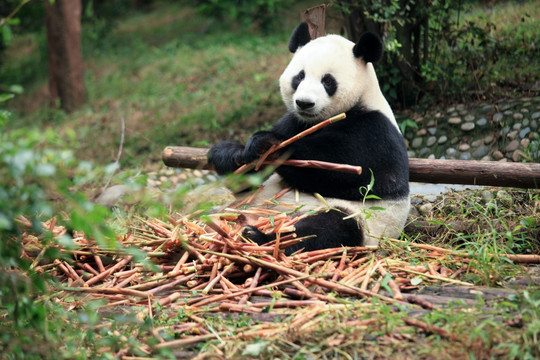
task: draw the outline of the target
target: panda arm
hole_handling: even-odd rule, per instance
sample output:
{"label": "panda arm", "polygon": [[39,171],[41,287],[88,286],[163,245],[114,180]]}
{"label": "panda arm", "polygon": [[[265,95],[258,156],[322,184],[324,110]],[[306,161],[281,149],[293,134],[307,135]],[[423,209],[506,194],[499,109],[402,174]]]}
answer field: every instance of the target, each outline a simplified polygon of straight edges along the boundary
{"label": "panda arm", "polygon": [[208,161],[214,168],[218,174],[224,174],[232,172],[245,163],[243,156],[244,146],[240,143],[229,141],[222,141],[212,146],[208,154]]}

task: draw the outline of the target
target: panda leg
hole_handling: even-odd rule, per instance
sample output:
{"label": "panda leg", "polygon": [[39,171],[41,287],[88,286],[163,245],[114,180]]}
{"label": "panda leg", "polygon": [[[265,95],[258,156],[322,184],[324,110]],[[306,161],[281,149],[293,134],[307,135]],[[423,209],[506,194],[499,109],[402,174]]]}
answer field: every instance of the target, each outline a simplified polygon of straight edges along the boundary
{"label": "panda leg", "polygon": [[[330,210],[325,212],[321,212],[298,221],[295,225],[295,232],[298,238],[303,237],[312,236],[299,243],[290,246],[285,249],[285,253],[289,255],[302,248],[307,251],[344,246],[358,246],[362,245],[363,239],[363,235],[361,227],[355,219],[342,220],[347,214],[339,210]],[[276,239],[274,234],[266,235],[253,226],[246,226],[243,232],[244,236],[260,245]]]}

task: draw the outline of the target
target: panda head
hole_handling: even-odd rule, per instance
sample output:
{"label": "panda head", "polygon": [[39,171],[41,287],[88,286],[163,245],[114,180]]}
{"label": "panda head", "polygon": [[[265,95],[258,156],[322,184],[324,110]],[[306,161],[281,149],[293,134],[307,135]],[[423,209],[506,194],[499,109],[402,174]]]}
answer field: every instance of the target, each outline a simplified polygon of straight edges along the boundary
{"label": "panda head", "polygon": [[373,67],[371,63],[380,59],[382,55],[382,43],[379,37],[372,33],[365,33],[356,44],[338,35],[329,35],[311,40],[307,24],[302,22],[292,33],[288,49],[295,54],[280,78],[280,87],[282,98],[288,110],[304,121],[313,123],[321,121],[338,114],[349,110],[357,104],[367,108],[377,109],[388,105],[381,93]]}

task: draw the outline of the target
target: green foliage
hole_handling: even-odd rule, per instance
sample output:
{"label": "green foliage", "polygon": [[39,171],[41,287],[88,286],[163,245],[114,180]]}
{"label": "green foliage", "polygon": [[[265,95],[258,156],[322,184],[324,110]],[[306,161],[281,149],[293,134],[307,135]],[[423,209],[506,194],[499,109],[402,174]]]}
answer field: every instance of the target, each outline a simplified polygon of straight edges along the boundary
{"label": "green foliage", "polygon": [[245,27],[256,24],[265,32],[269,32],[274,29],[279,22],[280,14],[285,8],[288,2],[283,0],[197,0],[198,9],[202,14],[222,20],[224,19],[231,20]]}

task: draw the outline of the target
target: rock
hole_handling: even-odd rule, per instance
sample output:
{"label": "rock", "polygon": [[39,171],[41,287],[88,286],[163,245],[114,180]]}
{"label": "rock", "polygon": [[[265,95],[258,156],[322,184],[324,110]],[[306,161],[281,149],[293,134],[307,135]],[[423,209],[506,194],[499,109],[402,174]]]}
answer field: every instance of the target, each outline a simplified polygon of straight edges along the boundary
{"label": "rock", "polygon": [[487,155],[483,157],[479,160],[484,161],[492,161],[493,159],[488,155]]}
{"label": "rock", "polygon": [[520,150],[515,150],[512,154],[512,160],[515,162],[519,162],[521,159],[522,158],[521,154],[522,154]]}
{"label": "rock", "polygon": [[416,133],[417,136],[425,136],[427,134],[427,130],[423,128],[419,130]]}
{"label": "rock", "polygon": [[425,195],[424,197],[424,201],[430,202],[432,203],[436,202],[438,198],[437,197],[436,195],[430,194],[429,195]]}
{"label": "rock", "polygon": [[459,156],[460,160],[471,160],[472,157],[470,152],[466,151],[468,152],[464,152]]}
{"label": "rock", "polygon": [[460,144],[458,148],[459,151],[468,151],[470,149],[470,145],[469,145],[465,143],[461,144]]}
{"label": "rock", "polygon": [[[426,126],[430,127],[434,127],[436,124],[435,120],[431,119],[427,122]],[[439,113],[434,116],[437,117],[437,116]]]}
{"label": "rock", "polygon": [[483,144],[482,140],[483,141],[482,139],[480,139],[473,141],[471,144],[472,147],[477,147],[482,145]]}
{"label": "rock", "polygon": [[429,127],[427,130],[430,135],[435,135],[436,133],[436,129],[437,131],[436,127]]}
{"label": "rock", "polygon": [[487,119],[484,117],[480,118],[477,122],[476,120],[476,125],[480,127],[483,127],[487,125],[488,123]]}
{"label": "rock", "polygon": [[495,113],[492,120],[497,123],[497,122],[501,122],[503,118],[504,117],[502,113]]}
{"label": "rock", "polygon": [[481,192],[481,194],[483,199],[486,203],[493,199],[494,197],[492,192],[488,190],[485,190]]}
{"label": "rock", "polygon": [[436,159],[436,156],[434,154],[430,154],[427,158],[428,159]]}
{"label": "rock", "polygon": [[462,120],[461,119],[460,117],[451,117],[448,119],[448,123],[454,125],[460,124]]}
{"label": "rock", "polygon": [[457,151],[456,149],[452,148],[448,148],[446,149],[446,153],[448,156],[452,156],[456,155]]}
{"label": "rock", "polygon": [[540,118],[540,112],[536,112],[531,115],[531,119],[535,120],[536,119]]}
{"label": "rock", "polygon": [[537,121],[535,120],[533,120],[530,122],[530,126],[532,130],[536,130],[538,126],[537,123]]}
{"label": "rock", "polygon": [[512,140],[511,142],[507,144],[505,148],[505,152],[512,152],[516,150],[519,146],[519,141],[517,140]]}
{"label": "rock", "polygon": [[444,135],[442,136],[438,139],[438,144],[443,144],[447,142],[448,140],[447,136]]}
{"label": "rock", "polygon": [[461,139],[457,137],[453,137],[450,141],[451,144],[453,145],[459,143]]}
{"label": "rock", "polygon": [[504,158],[504,156],[502,152],[498,150],[497,150],[493,152],[492,155],[495,160],[500,160]]}
{"label": "rock", "polygon": [[527,138],[523,139],[520,142],[521,147],[525,148],[525,149],[529,146],[530,142],[531,141]]}
{"label": "rock", "polygon": [[457,109],[454,107],[450,107],[447,109],[447,113],[451,113],[455,111]]}
{"label": "rock", "polygon": [[523,119],[523,114],[518,112],[517,112],[513,114],[513,118],[517,120],[519,120]]}
{"label": "rock", "polygon": [[409,150],[408,149],[407,154],[409,158],[413,158],[417,156],[416,155],[415,151],[411,150]]}
{"label": "rock", "polygon": [[411,201],[412,206],[413,205],[419,205],[423,203],[423,199],[420,197],[416,196],[412,196],[410,201]]}
{"label": "rock", "polygon": [[110,207],[116,204],[127,194],[134,193],[136,189],[123,184],[118,185],[114,185],[107,188],[105,190],[96,200],[97,203],[101,205]]}
{"label": "rock", "polygon": [[425,147],[420,150],[419,151],[418,153],[419,157],[423,157],[431,151],[428,147]]}
{"label": "rock", "polygon": [[522,126],[520,123],[517,123],[513,125],[512,128],[514,130],[520,130]]}
{"label": "rock", "polygon": [[467,122],[461,125],[461,130],[466,131],[471,131],[475,128],[475,124],[472,122]]}
{"label": "rock", "polygon": [[515,140],[517,138],[518,132],[519,131],[515,130],[510,132],[506,135],[507,137],[507,138],[511,140]]}
{"label": "rock", "polygon": [[433,208],[433,205],[430,203],[426,203],[422,205],[421,205],[419,209],[420,213],[425,216],[431,216]]}
{"label": "rock", "polygon": [[489,153],[489,147],[484,145],[482,146],[481,146],[473,152],[473,156],[475,159],[479,159],[484,157],[485,156]]}
{"label": "rock", "polygon": [[411,147],[415,149],[418,148],[420,148],[422,146],[423,138],[419,137],[415,137],[417,138],[414,138],[411,144]]}
{"label": "rock", "polygon": [[437,138],[434,136],[430,136],[427,140],[426,144],[428,147],[433,145],[437,142]]}
{"label": "rock", "polygon": [[485,137],[483,141],[484,141],[484,144],[489,144],[494,140],[494,136],[491,134]]}
{"label": "rock", "polygon": [[473,114],[469,114],[465,116],[464,119],[466,122],[470,122],[474,121],[475,117]]}
{"label": "rock", "polygon": [[530,133],[531,131],[532,130],[528,127],[527,127],[523,129],[519,132],[519,137],[522,139],[526,138]]}
{"label": "rock", "polygon": [[507,116],[509,116],[513,114],[513,111],[509,110],[505,110],[503,114]]}
{"label": "rock", "polygon": [[420,214],[418,210],[415,206],[412,206],[410,207],[409,216],[415,218],[420,216]]}
{"label": "rock", "polygon": [[507,191],[503,190],[499,190],[497,193],[496,197],[497,201],[501,202],[504,206],[510,206],[513,204],[513,200],[511,196]]}

